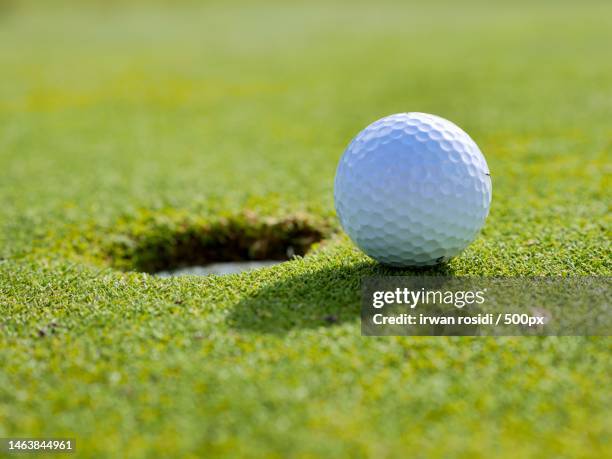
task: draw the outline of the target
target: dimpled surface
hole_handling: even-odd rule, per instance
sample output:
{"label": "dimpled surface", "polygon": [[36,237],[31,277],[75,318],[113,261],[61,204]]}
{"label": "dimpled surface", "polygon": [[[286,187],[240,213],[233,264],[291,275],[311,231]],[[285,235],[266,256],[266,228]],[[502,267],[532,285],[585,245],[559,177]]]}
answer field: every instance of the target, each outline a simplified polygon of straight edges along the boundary
{"label": "dimpled surface", "polygon": [[342,156],[336,173],[334,194],[336,210],[343,228],[356,245],[371,257],[384,264],[395,266],[429,266],[445,261],[456,255],[472,241],[485,222],[491,201],[491,181],[486,161],[475,142],[461,129],[449,121],[434,115],[413,112],[391,115],[381,119],[368,126],[354,138]]}

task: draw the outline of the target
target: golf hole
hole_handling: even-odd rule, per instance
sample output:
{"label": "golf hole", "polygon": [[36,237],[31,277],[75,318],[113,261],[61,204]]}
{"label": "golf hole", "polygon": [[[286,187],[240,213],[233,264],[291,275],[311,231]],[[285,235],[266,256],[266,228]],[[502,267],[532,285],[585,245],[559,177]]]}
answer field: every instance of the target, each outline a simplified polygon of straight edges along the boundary
{"label": "golf hole", "polygon": [[112,265],[123,270],[145,272],[163,277],[190,275],[219,275],[232,274],[275,265],[306,254],[314,244],[328,236],[331,227],[319,218],[302,214],[279,217],[261,217],[251,213],[242,213],[234,216],[206,220],[195,217],[170,218],[166,217],[149,218],[146,223],[136,222],[127,231],[115,237],[110,247],[109,253]]}
{"label": "golf hole", "polygon": [[276,265],[282,263],[282,261],[274,260],[266,260],[256,261],[225,262],[217,262],[202,266],[192,266],[157,272],[156,275],[160,277],[171,277],[191,275],[201,276],[205,276],[213,274],[218,275],[225,275],[239,273]]}

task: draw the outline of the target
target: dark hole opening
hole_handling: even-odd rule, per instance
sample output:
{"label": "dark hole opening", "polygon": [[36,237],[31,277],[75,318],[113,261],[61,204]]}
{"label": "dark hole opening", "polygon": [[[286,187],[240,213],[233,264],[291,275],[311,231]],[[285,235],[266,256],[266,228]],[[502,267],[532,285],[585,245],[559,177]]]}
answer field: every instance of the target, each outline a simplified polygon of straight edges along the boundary
{"label": "dark hole opening", "polygon": [[330,233],[330,226],[324,221],[308,216],[296,216],[277,218],[258,218],[253,215],[241,215],[230,218],[222,218],[212,221],[189,220],[153,222],[144,230],[140,228],[136,231],[125,233],[115,238],[111,246],[109,254],[113,264],[121,269],[171,275],[173,271],[191,267],[195,267],[193,274],[207,274],[203,268],[209,267],[223,271],[223,266],[219,267],[219,263],[231,263],[235,265],[226,267],[233,272],[289,260],[294,257],[305,255],[313,244],[325,238]]}

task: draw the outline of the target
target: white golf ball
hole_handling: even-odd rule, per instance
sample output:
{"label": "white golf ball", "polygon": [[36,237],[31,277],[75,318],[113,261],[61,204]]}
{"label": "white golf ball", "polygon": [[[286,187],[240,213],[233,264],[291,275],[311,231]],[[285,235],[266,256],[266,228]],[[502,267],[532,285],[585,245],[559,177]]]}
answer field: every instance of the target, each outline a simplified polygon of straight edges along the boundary
{"label": "white golf ball", "polygon": [[334,193],[336,210],[343,228],[355,244],[369,256],[384,264],[401,267],[434,265],[447,260],[461,252],[476,236],[484,224],[490,207],[492,188],[488,166],[476,143],[459,127],[447,120],[434,115],[414,112],[390,115],[369,125],[354,138],[344,153],[337,168]]}

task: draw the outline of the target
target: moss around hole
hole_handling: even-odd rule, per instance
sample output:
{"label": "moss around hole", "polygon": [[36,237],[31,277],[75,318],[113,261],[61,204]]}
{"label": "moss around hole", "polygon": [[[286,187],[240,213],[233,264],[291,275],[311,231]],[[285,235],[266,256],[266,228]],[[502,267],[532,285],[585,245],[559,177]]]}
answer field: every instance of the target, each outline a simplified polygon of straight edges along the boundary
{"label": "moss around hole", "polygon": [[325,220],[306,214],[300,214],[278,217],[262,217],[253,213],[245,212],[234,215],[208,219],[190,216],[148,215],[145,219],[127,223],[125,230],[113,235],[105,251],[112,265],[120,269],[152,273],[191,266],[203,266],[211,263],[259,260],[287,260],[295,256],[301,256],[307,253],[311,246],[329,235],[332,227]]}

